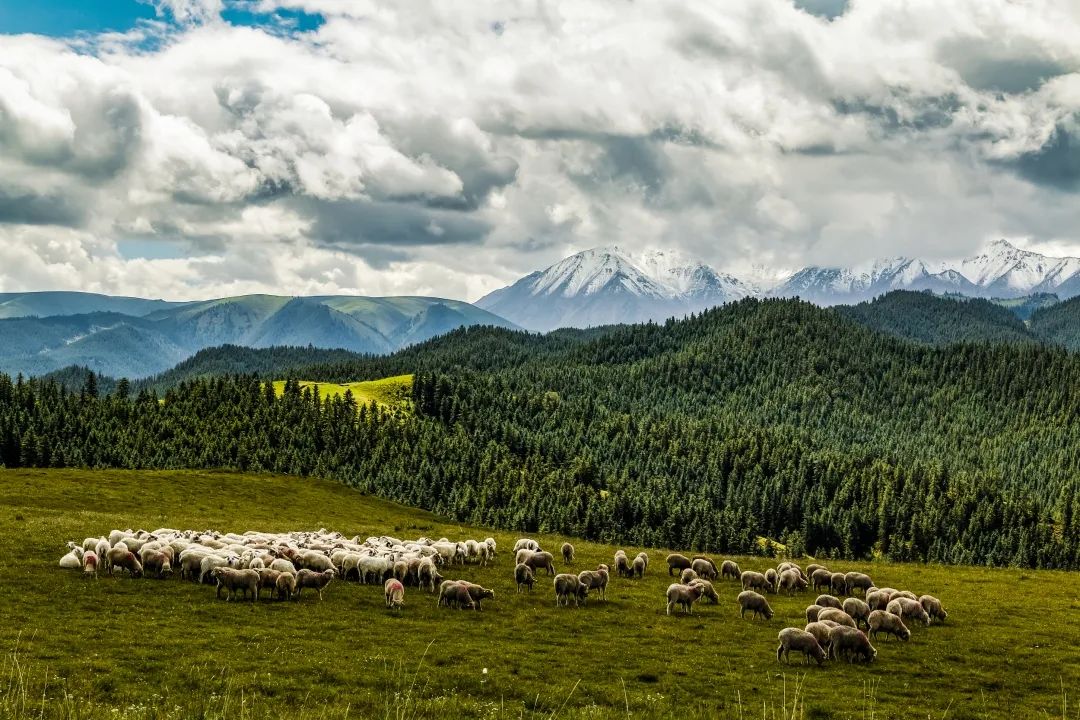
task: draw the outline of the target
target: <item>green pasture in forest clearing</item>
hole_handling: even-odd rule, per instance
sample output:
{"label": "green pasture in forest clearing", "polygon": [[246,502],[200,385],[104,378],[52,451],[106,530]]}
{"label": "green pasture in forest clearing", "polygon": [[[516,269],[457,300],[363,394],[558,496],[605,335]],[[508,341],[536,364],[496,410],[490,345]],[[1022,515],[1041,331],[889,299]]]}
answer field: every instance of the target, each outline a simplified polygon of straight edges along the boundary
{"label": "green pasture in forest clearing", "polygon": [[[381,405],[393,407],[402,407],[407,403],[410,397],[413,376],[408,374],[375,380],[346,383],[329,383],[309,381],[300,381],[301,388],[318,388],[321,398],[343,396],[346,390],[350,391],[358,404],[368,404],[373,401]],[[273,381],[275,392],[279,397],[283,392],[285,381]]]}
{"label": "green pasture in forest clearing", "polygon": [[[879,584],[937,595],[950,613],[946,624],[912,628],[911,643],[878,640],[878,660],[871,665],[778,663],[775,654],[779,629],[803,625],[803,611],[817,593],[768,597],[777,615],[769,622],[739,618],[734,581],[717,581],[720,605],[698,604],[692,616],[664,615],[665,551],[649,549],[651,566],[644,580],[612,579],[606,602],[590,600],[585,608],[556,609],[549,577],[541,576],[533,593],[515,593],[511,548],[519,534],[474,528],[367,496],[331,481],[217,472],[48,471],[0,470],[0,665],[0,717],[85,718],[635,717],[836,718],[1077,718],[1080,705],[1080,598],[1075,573],[839,561],[827,563],[835,570],[865,569]],[[86,578],[57,566],[66,542],[127,527],[282,531],[327,528],[352,536],[497,538],[500,553],[492,565],[444,568],[444,576],[473,580],[497,592],[480,613],[436,608],[435,597],[410,587],[400,613],[384,609],[381,588],[334,580],[321,602],[306,591],[298,602],[227,602],[215,599],[214,588],[175,579]],[[611,562],[614,546],[574,540],[578,557],[570,569],[558,557],[556,567],[576,571]],[[775,560],[736,557],[743,569],[765,570]],[[532,534],[556,555],[564,537]]]}

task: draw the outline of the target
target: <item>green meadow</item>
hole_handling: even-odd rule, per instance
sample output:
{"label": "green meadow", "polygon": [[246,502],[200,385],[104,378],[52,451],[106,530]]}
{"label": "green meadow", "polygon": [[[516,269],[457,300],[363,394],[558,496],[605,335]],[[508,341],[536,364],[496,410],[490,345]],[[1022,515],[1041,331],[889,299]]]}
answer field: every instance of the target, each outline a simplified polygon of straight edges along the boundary
{"label": "green meadow", "polygon": [[[910,643],[879,640],[873,665],[777,663],[776,633],[787,625],[803,626],[803,611],[817,593],[769,597],[776,615],[770,622],[739,618],[736,582],[718,580],[719,605],[699,604],[692,616],[665,616],[666,550],[647,548],[653,562],[644,580],[612,579],[606,602],[590,600],[585,608],[556,609],[549,577],[541,576],[533,593],[515,593],[511,548],[518,534],[463,526],[427,513],[369,497],[334,482],[277,476],[183,471],[3,470],[0,481],[0,718],[597,718],[601,717],[760,718],[1080,718],[1080,597],[1075,573],[1043,571],[830,561],[830,569],[865,569],[880,584],[937,595],[950,613],[946,624],[914,628]],[[333,581],[323,602],[307,592],[298,602],[227,602],[215,599],[214,588],[174,579],[87,578],[56,566],[67,542],[126,528],[161,528],[282,531],[327,528],[358,536],[497,538],[500,553],[492,565],[447,568],[443,575],[473,580],[497,592],[480,613],[439,609],[432,595],[410,588],[401,612],[386,611],[380,587]],[[572,571],[610,563],[615,547],[574,540],[577,552]],[[777,560],[739,557],[741,568],[763,570]],[[563,536],[533,535],[557,555]]]}
{"label": "green meadow", "polygon": [[[301,389],[317,389],[322,398],[343,396],[349,390],[358,404],[369,404],[373,401],[378,404],[393,407],[403,407],[408,404],[412,383],[412,374],[407,374],[374,380],[345,383],[329,383],[309,381],[300,381]],[[284,391],[285,381],[281,380],[272,382],[276,393],[279,397]]]}

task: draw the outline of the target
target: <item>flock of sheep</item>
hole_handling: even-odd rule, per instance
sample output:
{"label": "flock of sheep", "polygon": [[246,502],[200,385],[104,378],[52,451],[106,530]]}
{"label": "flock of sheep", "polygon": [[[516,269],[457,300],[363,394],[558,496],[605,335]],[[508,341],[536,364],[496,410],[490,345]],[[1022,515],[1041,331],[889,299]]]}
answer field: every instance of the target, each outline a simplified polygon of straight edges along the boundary
{"label": "flock of sheep", "polygon": [[[481,610],[483,600],[494,598],[494,591],[464,580],[445,580],[439,569],[471,563],[485,566],[496,557],[496,540],[401,539],[385,536],[352,539],[327,531],[280,533],[247,532],[240,534],[162,528],[154,531],[113,530],[108,536],[86,538],[81,545],[71,541],[59,567],[81,571],[89,576],[120,571],[132,576],[168,577],[176,571],[182,579],[215,584],[218,598],[225,591],[226,601],[241,596],[255,603],[264,589],[279,600],[298,599],[305,588],[321,595],[335,577],[383,586],[386,608],[402,608],[407,585],[438,593],[438,607]],[[868,575],[858,572],[838,573],[814,563],[804,569],[789,561],[762,572],[742,571],[734,561],[724,560],[719,567],[707,556],[688,557],[674,552],[666,557],[668,575],[679,578],[666,589],[666,614],[677,608],[690,615],[697,601],[721,602],[713,581],[735,580],[742,588],[737,597],[741,615],[770,620],[774,614],[764,593],[828,590],[807,607],[805,628],[788,627],[779,632],[778,662],[795,652],[822,663],[826,658],[873,661],[877,653],[869,641],[882,633],[907,641],[911,634],[906,622],[944,621],[948,617],[939,600],[931,596],[876,585]],[[612,570],[607,564],[575,573],[556,573],[555,556],[530,538],[521,538],[514,546],[514,577],[518,592],[531,591],[541,570],[552,576],[556,606],[583,606],[591,594],[604,601]],[[622,549],[613,558],[615,573],[622,578],[644,578],[650,557],[642,551],[631,560]],[[575,547],[565,542],[559,551],[565,565],[574,563]]]}

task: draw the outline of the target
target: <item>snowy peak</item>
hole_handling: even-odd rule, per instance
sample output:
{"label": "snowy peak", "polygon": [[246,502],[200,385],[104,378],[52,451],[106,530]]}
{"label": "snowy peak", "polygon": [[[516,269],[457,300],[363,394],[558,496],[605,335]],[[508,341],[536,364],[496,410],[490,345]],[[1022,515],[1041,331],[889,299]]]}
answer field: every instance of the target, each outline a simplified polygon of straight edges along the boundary
{"label": "snowy peak", "polygon": [[656,282],[640,269],[628,254],[616,246],[587,250],[568,257],[543,271],[531,284],[532,295],[558,295],[569,297],[593,295],[606,291],[623,291],[637,296],[663,298],[671,296],[667,288]]}

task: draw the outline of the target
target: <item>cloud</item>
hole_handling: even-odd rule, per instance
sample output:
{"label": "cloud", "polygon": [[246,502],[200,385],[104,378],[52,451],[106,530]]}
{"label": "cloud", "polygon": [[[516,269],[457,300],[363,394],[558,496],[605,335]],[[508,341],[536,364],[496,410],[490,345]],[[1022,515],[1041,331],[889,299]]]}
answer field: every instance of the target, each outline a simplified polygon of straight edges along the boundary
{"label": "cloud", "polygon": [[[283,33],[271,18],[260,28],[229,25],[222,0],[158,0],[159,20],[126,33],[64,41],[32,36],[4,36],[0,51],[0,283],[5,289],[62,287],[192,297],[254,292],[422,292],[470,299],[584,247],[618,242],[631,248],[672,245],[718,265],[844,263],[893,254],[956,255],[1004,234],[1048,247],[1080,243],[1080,154],[1080,8],[1067,0],[1030,5],[1003,0],[958,0],[945,6],[925,0],[763,0],[705,5],[621,4],[582,0],[526,5],[486,0],[450,7],[435,1],[262,0],[244,6],[256,14],[283,10],[322,14],[325,21],[311,30]],[[152,246],[185,249],[185,257],[125,257],[116,248]]]}

